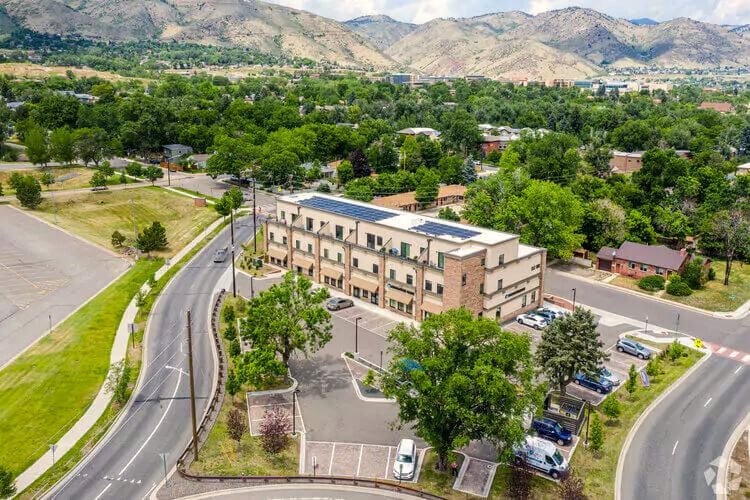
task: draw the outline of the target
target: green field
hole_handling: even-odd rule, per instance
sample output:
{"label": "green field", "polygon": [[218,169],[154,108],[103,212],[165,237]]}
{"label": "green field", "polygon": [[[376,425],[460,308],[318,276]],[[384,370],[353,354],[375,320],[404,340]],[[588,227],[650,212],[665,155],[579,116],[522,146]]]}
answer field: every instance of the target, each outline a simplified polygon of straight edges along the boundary
{"label": "green field", "polygon": [[123,312],[139,288],[162,264],[161,259],[151,260],[142,259],[132,268],[10,365],[0,372],[0,460],[0,464],[16,474],[20,473],[47,451],[48,445],[61,437],[84,413],[97,394],[107,375],[112,343]]}
{"label": "green field", "polygon": [[[157,187],[144,187],[142,188],[56,196],[57,214],[58,225],[103,247],[111,248],[111,235],[116,229],[128,238],[126,245],[131,245],[133,238],[133,213],[139,232],[154,221],[160,221],[166,228],[169,247],[164,251],[153,253],[157,256],[171,257],[196,237],[212,222],[219,217],[212,207],[195,207],[193,200]],[[52,200],[46,199],[35,213],[54,224],[55,216],[55,207]]]}
{"label": "green field", "polygon": [[[88,168],[77,166],[70,167],[49,167],[48,169],[36,168],[31,169],[7,170],[0,171],[0,183],[3,187],[3,195],[13,195],[15,191],[9,187],[8,182],[12,173],[17,172],[23,175],[31,174],[39,179],[44,169],[52,172],[56,182],[48,187],[43,185],[41,190],[45,191],[49,190],[53,191],[77,189],[90,187],[90,181],[96,170],[92,168]],[[120,177],[118,173],[108,179],[108,184],[113,185],[120,183]],[[128,182],[135,182],[131,179],[127,179]]]}

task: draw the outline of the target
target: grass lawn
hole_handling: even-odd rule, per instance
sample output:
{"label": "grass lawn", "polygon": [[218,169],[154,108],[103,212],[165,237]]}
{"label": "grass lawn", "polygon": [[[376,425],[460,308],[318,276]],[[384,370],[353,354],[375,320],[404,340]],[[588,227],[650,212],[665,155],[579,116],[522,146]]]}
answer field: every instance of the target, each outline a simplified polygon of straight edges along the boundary
{"label": "grass lawn", "polygon": [[243,253],[237,260],[237,264],[240,269],[255,277],[261,277],[277,271],[277,268],[270,266],[264,262],[262,267],[258,270],[252,263],[254,258],[261,258],[266,254],[263,250],[263,227],[261,224],[256,234],[255,239],[257,242],[256,251],[253,251],[253,243],[252,241],[242,245]]}
{"label": "grass lawn", "polygon": [[[51,167],[47,169],[37,168],[32,169],[8,170],[0,171],[0,182],[3,187],[3,195],[12,195],[16,192],[9,185],[9,179],[13,172],[17,172],[23,175],[31,174],[39,179],[44,170],[48,170],[52,172],[56,182],[48,187],[42,185],[43,192],[49,191],[69,190],[90,187],[90,181],[95,171],[93,168],[88,168],[77,166],[70,167]],[[117,173],[108,179],[108,184],[113,185],[120,184],[120,175]],[[131,178],[127,182],[134,182]]]}
{"label": "grass lawn", "polygon": [[[133,225],[132,212],[134,211],[138,230],[141,231],[155,220],[161,222],[166,228],[169,246],[165,251],[153,252],[158,257],[170,257],[200,234],[218,215],[211,207],[195,207],[193,200],[159,188],[150,186],[142,188],[56,196],[58,225],[95,243],[107,248],[111,248],[111,235],[116,229],[127,237],[126,245],[132,245]],[[54,206],[51,200],[46,198],[35,213],[51,222],[55,222]]]}
{"label": "grass lawn", "polygon": [[270,454],[265,452],[261,446],[259,438],[251,436],[248,430],[238,444],[228,436],[226,421],[230,409],[235,405],[247,414],[246,402],[243,391],[233,398],[227,395],[217,420],[202,448],[199,452],[199,460],[191,464],[190,471],[195,474],[214,475],[297,475],[299,460],[299,441],[291,438],[286,448],[278,454]]}
{"label": "grass lawn", "polygon": [[[419,479],[417,485],[418,488],[447,498],[465,498],[466,494],[453,490],[453,485],[456,479],[451,473],[450,469],[444,472],[436,470],[437,454],[431,449],[426,452],[421,469]],[[457,463],[459,471],[464,459],[463,455],[457,453],[451,452],[448,459],[448,464],[454,461]]]}
{"label": "grass lawn", "polygon": [[744,264],[738,261],[733,262],[730,278],[730,283],[728,287],[723,284],[725,267],[725,260],[715,260],[711,265],[715,272],[716,279],[707,283],[703,289],[694,291],[692,295],[685,297],[676,297],[665,294],[664,297],[680,303],[712,311],[732,311],[750,299],[750,265]]}
{"label": "grass lawn", "polygon": [[631,397],[624,388],[608,396],[620,399],[622,413],[617,421],[608,421],[607,417],[600,415],[604,425],[604,444],[601,452],[595,453],[580,443],[573,457],[571,466],[574,473],[585,482],[585,490],[589,498],[613,498],[615,477],[620,451],[629,431],[637,419],[656,398],[702,357],[700,352],[687,348],[686,356],[679,358],[673,363],[666,358],[660,361],[662,374],[650,378],[651,386],[647,388],[642,387],[639,382],[637,389]]}
{"label": "grass lawn", "polygon": [[215,197],[206,195],[197,191],[196,191],[181,187],[173,187],[171,188],[199,198],[204,198],[207,200],[215,202],[219,201],[219,199]]}
{"label": "grass lawn", "polygon": [[81,417],[96,395],[107,374],[112,343],[123,312],[139,288],[162,264],[162,260],[147,260],[143,259],[117,281],[113,283],[41,341],[0,372],[0,441],[0,464],[10,469],[14,475],[23,471],[47,450],[48,444],[58,439]]}
{"label": "grass lawn", "polygon": [[643,290],[637,284],[638,280],[634,278],[627,276],[619,275],[610,282],[611,284],[632,290],[649,295],[654,295],[655,292]]}

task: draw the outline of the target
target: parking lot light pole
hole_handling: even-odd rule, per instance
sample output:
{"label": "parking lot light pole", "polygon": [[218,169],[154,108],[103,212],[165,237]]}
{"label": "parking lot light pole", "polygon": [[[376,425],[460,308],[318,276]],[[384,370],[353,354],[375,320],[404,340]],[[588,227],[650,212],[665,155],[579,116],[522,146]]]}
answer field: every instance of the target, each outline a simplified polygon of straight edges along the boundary
{"label": "parking lot light pole", "polygon": [[577,292],[576,288],[572,288],[572,296],[573,308],[575,311],[576,303],[576,292]]}
{"label": "parking lot light pole", "polygon": [[293,396],[293,415],[292,422],[293,430],[292,435],[296,437],[296,408],[297,394],[299,393],[299,389],[295,389],[292,394]]}
{"label": "parking lot light pole", "polygon": [[48,445],[51,451],[52,455],[52,463],[54,466],[55,462],[55,452],[57,448],[57,445],[55,444],[51,444],[49,445]]}
{"label": "parking lot light pole", "polygon": [[646,315],[645,318],[645,333],[648,334],[648,315]]}
{"label": "parking lot light pole", "polygon": [[358,322],[363,318],[359,317],[355,317],[355,347],[354,352],[358,354]]}
{"label": "parking lot light pole", "polygon": [[676,315],[676,326],[675,333],[679,333],[679,332],[680,314],[678,312]]}

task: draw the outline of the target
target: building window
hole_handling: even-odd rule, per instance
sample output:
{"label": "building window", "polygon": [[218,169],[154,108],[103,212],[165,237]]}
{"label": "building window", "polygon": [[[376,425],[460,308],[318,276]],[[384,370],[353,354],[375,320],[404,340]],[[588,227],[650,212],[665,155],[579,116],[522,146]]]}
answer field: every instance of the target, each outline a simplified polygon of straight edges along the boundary
{"label": "building window", "polygon": [[501,307],[498,307],[495,313],[495,316],[497,320],[500,320],[502,316],[501,309]]}
{"label": "building window", "polygon": [[372,293],[370,297],[370,302],[373,304],[378,304],[378,294],[376,293]]}
{"label": "building window", "polygon": [[629,261],[628,266],[631,269],[635,269],[636,267],[636,263],[634,262],[630,262]]}
{"label": "building window", "polygon": [[377,264],[373,264],[372,267],[372,272],[376,274],[379,272],[379,268]]}
{"label": "building window", "polygon": [[313,229],[314,222],[312,218],[311,217],[307,217],[306,220],[306,228],[308,231],[312,231]]}
{"label": "building window", "polygon": [[504,254],[500,254],[498,258],[498,265],[503,265],[504,263]]}
{"label": "building window", "polygon": [[329,248],[328,250],[327,248],[323,250],[323,254],[324,258],[328,259],[329,257]]}
{"label": "building window", "polygon": [[408,243],[402,242],[401,245],[401,255],[406,258],[409,258],[410,256],[411,245]]}
{"label": "building window", "polygon": [[526,307],[527,303],[527,296],[525,293],[522,297],[522,307]]}
{"label": "building window", "polygon": [[404,304],[400,302],[397,302],[397,307],[399,311],[403,312],[404,310]]}
{"label": "building window", "polygon": [[661,268],[657,267],[656,270],[656,274],[658,275],[662,275],[664,274],[664,270]]}
{"label": "building window", "polygon": [[407,274],[406,277],[406,283],[410,285],[413,285],[413,275],[409,274]]}
{"label": "building window", "polygon": [[425,320],[431,316],[431,315],[432,314],[427,311],[423,311],[423,319],[425,319]]}
{"label": "building window", "polygon": [[357,298],[360,297],[360,288],[356,287],[353,287],[352,295]]}
{"label": "building window", "polygon": [[286,245],[288,241],[287,238],[287,236],[282,236],[282,243]]}
{"label": "building window", "polygon": [[281,210],[283,211],[280,211],[280,219],[283,221],[285,221],[286,217],[285,211]]}
{"label": "building window", "polygon": [[426,280],[425,283],[425,290],[432,292],[432,282],[428,280]]}
{"label": "building window", "polygon": [[531,294],[531,302],[535,302],[536,300],[536,291],[532,291]]}
{"label": "building window", "polygon": [[343,232],[344,229],[343,226],[337,225],[335,227],[335,238],[339,240],[343,240],[344,239]]}
{"label": "building window", "polygon": [[342,263],[343,259],[342,253],[340,252],[338,252],[337,255],[337,261],[338,263]]}
{"label": "building window", "polygon": [[467,276],[465,272],[464,274],[462,274],[461,280],[462,286],[465,286],[467,282]]}
{"label": "building window", "polygon": [[535,271],[539,269],[540,269],[541,265],[542,264],[537,264],[531,267],[531,271]]}
{"label": "building window", "polygon": [[301,247],[301,245],[300,240],[295,240],[295,248],[299,250]]}
{"label": "building window", "polygon": [[269,239],[270,241],[274,241],[274,234],[273,232],[269,232]]}
{"label": "building window", "polygon": [[367,248],[374,249],[375,249],[375,235],[367,232],[366,237],[366,244]]}
{"label": "building window", "polygon": [[382,247],[383,245],[383,240],[381,236],[377,236],[376,239],[377,245],[378,247]]}
{"label": "building window", "polygon": [[649,268],[647,264],[641,264],[640,266],[640,270],[645,272],[648,271]]}
{"label": "building window", "polygon": [[442,295],[443,293],[443,285],[438,283],[437,285],[436,283],[436,292],[438,295]]}
{"label": "building window", "polygon": [[308,276],[312,277],[313,275],[313,269],[311,266],[308,270]]}
{"label": "building window", "polygon": [[498,291],[502,290],[503,286],[503,279],[498,279],[497,282],[497,291]]}
{"label": "building window", "polygon": [[486,259],[483,257],[480,262],[482,267],[485,267],[485,263]]}
{"label": "building window", "polygon": [[294,223],[299,215],[300,214],[292,214],[292,223]]}
{"label": "building window", "polygon": [[356,257],[352,259],[352,263],[354,267],[358,267],[358,257],[357,259]]}
{"label": "building window", "polygon": [[480,283],[479,293],[482,294],[484,293],[484,283]]}
{"label": "building window", "polygon": [[410,314],[414,313],[413,312],[413,307],[411,303],[410,303],[406,305],[406,312]]}
{"label": "building window", "polygon": [[397,303],[395,299],[389,299],[389,305],[391,308],[395,308],[397,307],[396,305]]}
{"label": "building window", "polygon": [[362,290],[362,297],[364,298],[368,298],[369,296],[369,292],[367,290],[363,289]]}
{"label": "building window", "polygon": [[444,269],[445,260],[445,256],[443,252],[438,252],[437,257],[437,267],[440,269]]}
{"label": "building window", "polygon": [[326,222],[324,221],[320,221],[319,225],[321,229],[324,225],[325,227]]}
{"label": "building window", "polygon": [[389,279],[394,280],[396,280],[396,270],[394,269],[390,269],[389,272]]}
{"label": "building window", "polygon": [[309,253],[313,253],[313,245],[310,243],[308,243],[307,248],[307,252]]}

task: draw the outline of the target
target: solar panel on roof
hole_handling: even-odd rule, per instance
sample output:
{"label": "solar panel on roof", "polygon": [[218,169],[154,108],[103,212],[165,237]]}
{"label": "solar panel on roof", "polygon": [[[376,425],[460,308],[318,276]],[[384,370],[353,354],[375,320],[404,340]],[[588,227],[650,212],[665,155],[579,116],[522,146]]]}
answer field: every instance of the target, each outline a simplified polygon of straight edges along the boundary
{"label": "solar panel on roof", "polygon": [[333,199],[315,196],[298,201],[300,205],[329,212],[347,216],[366,221],[375,222],[388,218],[393,217],[392,213],[386,211]]}
{"label": "solar panel on roof", "polygon": [[467,239],[480,234],[480,232],[466,229],[433,222],[425,222],[425,223],[412,227],[411,230],[417,231],[437,236],[451,236],[463,239]]}

